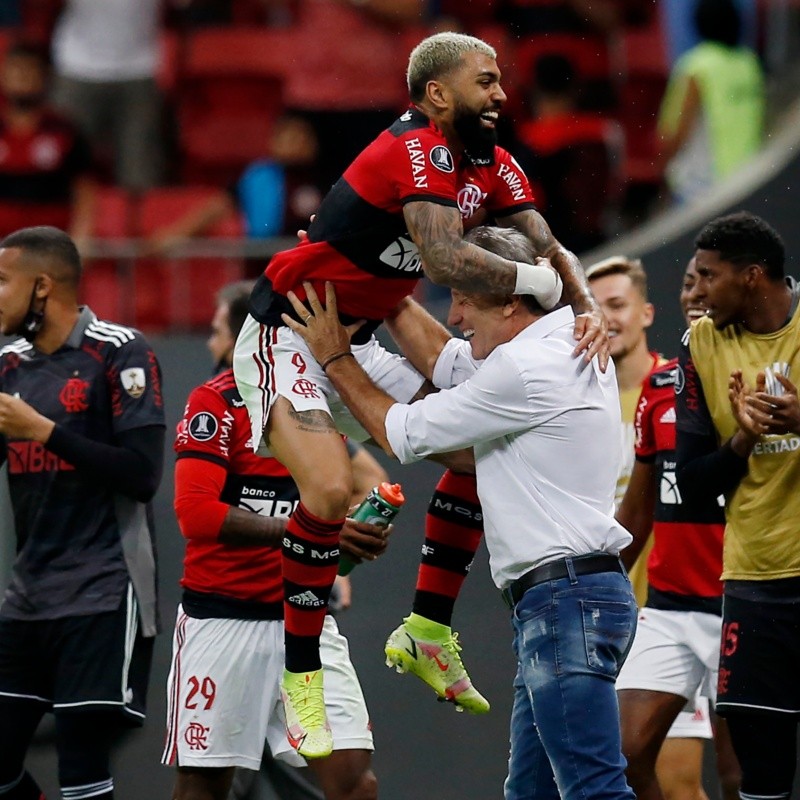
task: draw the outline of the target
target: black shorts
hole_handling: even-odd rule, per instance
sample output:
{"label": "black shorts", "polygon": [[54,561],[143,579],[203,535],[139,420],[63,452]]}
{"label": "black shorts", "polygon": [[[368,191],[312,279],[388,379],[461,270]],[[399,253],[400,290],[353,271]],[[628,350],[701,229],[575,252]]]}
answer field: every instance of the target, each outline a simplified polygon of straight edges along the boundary
{"label": "black shorts", "polygon": [[716,711],[722,716],[735,711],[766,711],[800,714],[800,603],[753,601],[725,593],[723,606],[723,620]]}
{"label": "black shorts", "polygon": [[141,726],[145,715],[145,704],[154,639],[142,637],[139,631],[137,605],[130,585],[117,611],[39,621],[24,621],[5,618],[0,619],[0,699],[20,699],[41,703],[58,713],[105,710],[119,711],[127,723]]}

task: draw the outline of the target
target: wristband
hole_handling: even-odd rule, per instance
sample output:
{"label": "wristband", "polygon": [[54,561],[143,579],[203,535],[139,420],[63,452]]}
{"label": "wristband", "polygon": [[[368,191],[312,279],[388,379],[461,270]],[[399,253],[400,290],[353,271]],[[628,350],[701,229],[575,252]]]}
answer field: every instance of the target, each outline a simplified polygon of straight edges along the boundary
{"label": "wristband", "polygon": [[346,357],[354,357],[352,351],[343,351],[326,359],[320,366],[324,373],[329,365],[333,362],[339,359]]}
{"label": "wristband", "polygon": [[563,289],[561,278],[553,268],[520,262],[516,262],[517,273],[514,294],[523,294],[532,295],[546,311],[552,309],[560,300]]}

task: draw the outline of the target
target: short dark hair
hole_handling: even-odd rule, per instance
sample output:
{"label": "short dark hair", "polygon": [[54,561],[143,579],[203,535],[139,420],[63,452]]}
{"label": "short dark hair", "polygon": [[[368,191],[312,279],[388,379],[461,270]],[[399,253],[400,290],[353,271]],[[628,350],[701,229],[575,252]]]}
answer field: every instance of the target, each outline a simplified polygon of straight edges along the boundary
{"label": "short dark hair", "polygon": [[228,305],[228,325],[233,338],[237,338],[249,312],[249,300],[255,281],[239,281],[225,285],[220,289],[217,295],[217,303]]}
{"label": "short dark hair", "polygon": [[20,229],[8,235],[0,241],[0,249],[20,249],[25,256],[29,256],[44,263],[46,269],[53,278],[77,287],[80,281],[82,268],[80,255],[75,244],[68,234],[58,228],[50,226],[37,226]]}
{"label": "short dark hair", "polygon": [[698,0],[694,13],[694,20],[698,35],[704,40],[714,41],[730,47],[735,47],[739,42],[741,30],[741,19],[734,0]]}
{"label": "short dark hair", "polygon": [[[521,231],[513,228],[503,228],[491,226],[479,226],[469,231],[464,237],[466,241],[504,258],[508,260],[529,263],[533,263],[537,255],[531,242]],[[536,314],[541,314],[545,311],[532,295],[520,295],[522,303],[529,312]],[[502,305],[508,303],[513,295],[501,296],[480,294],[490,305]]]}
{"label": "short dark hair", "polygon": [[705,225],[696,238],[695,245],[696,249],[718,251],[720,259],[736,266],[741,267],[756,263],[764,267],[768,278],[772,280],[782,280],[784,276],[785,246],[778,232],[761,218],[747,211],[741,211],[717,218]]}

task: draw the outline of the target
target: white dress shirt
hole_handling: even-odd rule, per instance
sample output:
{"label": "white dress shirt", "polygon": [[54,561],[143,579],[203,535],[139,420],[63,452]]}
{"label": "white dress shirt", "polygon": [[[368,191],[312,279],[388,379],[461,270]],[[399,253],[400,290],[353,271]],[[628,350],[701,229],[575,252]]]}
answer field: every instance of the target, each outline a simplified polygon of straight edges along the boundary
{"label": "white dress shirt", "polygon": [[541,317],[478,364],[471,358],[469,342],[453,339],[446,345],[435,366],[434,383],[445,390],[410,405],[396,404],[390,408],[384,425],[392,449],[402,463],[410,463],[431,454],[474,446],[479,497],[482,505],[493,580],[500,589],[536,566],[564,556],[603,552],[615,555],[631,541],[631,536],[614,518],[614,490],[620,463],[620,406],[613,364],[604,375],[594,360],[589,364],[572,355],[574,316],[568,307]]}

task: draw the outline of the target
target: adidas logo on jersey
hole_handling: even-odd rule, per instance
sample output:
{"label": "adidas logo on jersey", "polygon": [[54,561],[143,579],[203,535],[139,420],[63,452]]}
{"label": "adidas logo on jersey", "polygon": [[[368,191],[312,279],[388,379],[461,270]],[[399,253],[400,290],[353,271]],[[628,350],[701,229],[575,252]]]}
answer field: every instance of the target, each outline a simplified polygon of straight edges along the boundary
{"label": "adidas logo on jersey", "polygon": [[676,412],[674,407],[671,407],[661,416],[659,422],[667,424],[674,424],[676,421]]}
{"label": "adidas logo on jersey", "polygon": [[306,591],[289,597],[288,602],[304,607],[319,608],[326,606],[325,602],[310,591]]}

